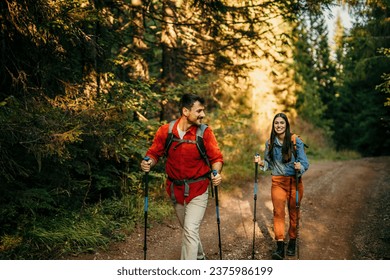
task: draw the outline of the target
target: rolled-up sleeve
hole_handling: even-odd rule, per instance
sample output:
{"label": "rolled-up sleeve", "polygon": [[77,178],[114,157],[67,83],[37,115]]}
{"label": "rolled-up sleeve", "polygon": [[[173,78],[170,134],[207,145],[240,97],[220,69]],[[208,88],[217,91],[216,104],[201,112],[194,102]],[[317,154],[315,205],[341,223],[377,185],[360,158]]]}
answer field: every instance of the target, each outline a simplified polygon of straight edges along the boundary
{"label": "rolled-up sleeve", "polygon": [[223,163],[223,156],[221,151],[220,150],[218,143],[214,134],[211,128],[210,127],[204,131],[204,144],[206,148],[206,152],[211,165],[217,162],[219,162]]}
{"label": "rolled-up sleeve", "polygon": [[154,159],[156,163],[157,163],[160,158],[160,157],[164,156],[165,150],[165,144],[168,133],[168,128],[169,124],[165,124],[165,125],[160,126],[156,133],[152,144],[148,150],[146,154],[148,156]]}
{"label": "rolled-up sleeve", "polygon": [[262,171],[266,171],[270,168],[270,164],[269,149],[269,141],[267,140],[265,144],[264,155],[264,165],[261,169]]}
{"label": "rolled-up sleeve", "polygon": [[304,145],[303,141],[298,138],[297,139],[296,145],[297,149],[297,162],[298,160],[301,164],[301,166],[300,173],[302,174],[309,169],[309,162],[304,149]]}

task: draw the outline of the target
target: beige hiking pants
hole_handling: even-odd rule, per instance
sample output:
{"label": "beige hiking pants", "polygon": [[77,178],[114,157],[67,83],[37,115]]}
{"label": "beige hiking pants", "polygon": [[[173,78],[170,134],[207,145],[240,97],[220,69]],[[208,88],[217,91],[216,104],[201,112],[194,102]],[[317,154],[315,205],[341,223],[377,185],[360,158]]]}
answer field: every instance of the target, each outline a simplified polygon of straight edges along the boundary
{"label": "beige hiking pants", "polygon": [[205,257],[199,234],[200,226],[204,216],[207,205],[208,199],[208,191],[207,191],[201,195],[194,198],[187,204],[176,204],[175,207],[176,214],[183,230],[181,253],[181,260],[193,260],[202,259]]}

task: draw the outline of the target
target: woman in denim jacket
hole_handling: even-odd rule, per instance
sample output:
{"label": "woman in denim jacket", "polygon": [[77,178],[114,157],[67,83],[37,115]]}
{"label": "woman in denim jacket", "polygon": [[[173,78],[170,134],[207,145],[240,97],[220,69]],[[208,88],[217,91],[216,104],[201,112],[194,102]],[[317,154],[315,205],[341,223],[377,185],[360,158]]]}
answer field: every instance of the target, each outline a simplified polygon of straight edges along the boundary
{"label": "woman in denim jacket", "polygon": [[299,214],[296,208],[296,184],[295,173],[298,172],[299,184],[298,182],[299,206],[303,195],[304,188],[302,180],[303,173],[309,169],[309,163],[304,148],[304,144],[300,138],[296,136],[296,147],[294,147],[290,130],[290,125],[287,116],[283,113],[279,113],[274,116],[270,137],[265,146],[264,160],[259,156],[255,157],[255,161],[259,163],[263,171],[271,170],[272,177],[271,196],[274,210],[273,211],[274,232],[276,243],[276,250],[272,253],[272,258],[280,260],[285,257],[285,212],[286,201],[288,203],[289,225],[288,234],[289,240],[287,248],[287,255],[292,256],[296,255],[297,222],[297,218],[299,218]]}

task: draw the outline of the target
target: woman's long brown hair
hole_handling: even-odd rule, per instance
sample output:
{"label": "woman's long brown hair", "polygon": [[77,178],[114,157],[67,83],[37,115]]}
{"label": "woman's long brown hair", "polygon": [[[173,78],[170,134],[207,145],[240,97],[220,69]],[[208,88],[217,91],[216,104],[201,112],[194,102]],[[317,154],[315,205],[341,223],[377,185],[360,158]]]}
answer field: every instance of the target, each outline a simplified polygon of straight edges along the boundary
{"label": "woman's long brown hair", "polygon": [[276,136],[275,128],[274,126],[275,120],[278,116],[284,119],[286,123],[285,136],[283,141],[282,152],[282,159],[283,163],[286,163],[291,161],[292,155],[292,148],[293,150],[291,138],[290,125],[289,121],[287,117],[284,113],[279,113],[275,115],[275,116],[272,123],[272,128],[270,136],[269,145],[269,150],[268,154],[271,160],[274,161],[273,153],[274,143]]}

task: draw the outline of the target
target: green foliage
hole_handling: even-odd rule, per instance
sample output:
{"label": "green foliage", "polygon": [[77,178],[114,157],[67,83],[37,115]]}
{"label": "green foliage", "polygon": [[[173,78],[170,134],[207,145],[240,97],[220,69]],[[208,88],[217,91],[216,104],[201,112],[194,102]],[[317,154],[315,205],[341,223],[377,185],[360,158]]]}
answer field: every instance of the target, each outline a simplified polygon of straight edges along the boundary
{"label": "green foliage", "polygon": [[[375,88],[388,95],[388,97],[386,97],[386,102],[383,104],[386,106],[390,106],[390,73],[384,73],[382,76],[383,82]],[[390,58],[390,48],[382,48],[381,50],[380,48],[380,53],[383,53],[385,56]],[[389,122],[390,122],[390,120],[386,120]]]}
{"label": "green foliage", "polygon": [[389,58],[384,56],[378,51],[389,47],[387,36],[389,26],[386,16],[390,6],[381,0],[381,5],[367,3],[364,10],[361,10],[360,18],[347,36],[341,31],[340,23],[338,27],[337,48],[335,52],[337,61],[332,61],[327,44],[326,34],[323,29],[323,21],[319,15],[310,15],[308,21],[312,28],[306,28],[304,23],[300,29],[297,36],[295,58],[296,81],[299,86],[297,92],[297,103],[299,115],[322,129],[328,137],[332,137],[337,151],[352,150],[365,156],[371,156],[388,155],[390,146],[389,137],[389,109],[383,106],[387,99],[376,90],[386,91],[386,83],[382,83],[389,71]]}
{"label": "green foliage", "polygon": [[383,84],[383,75],[390,72],[390,58],[385,56],[379,50],[390,47],[388,38],[390,27],[389,23],[386,19],[390,6],[386,1],[380,3],[368,3],[363,12],[365,21],[355,24],[346,40],[346,52],[343,61],[343,72],[339,75],[343,83],[339,86],[334,115],[334,139],[339,149],[353,149],[366,156],[389,155],[390,133],[389,107],[385,107],[386,97],[378,92],[378,85]]}
{"label": "green foliage", "polygon": [[[14,238],[18,237],[22,238],[22,242],[13,246],[12,250],[0,251],[2,258],[22,259],[60,259],[64,254],[75,253],[91,250],[95,248],[103,247],[113,240],[123,238],[123,234],[118,231],[121,225],[120,223],[125,224],[124,218],[126,218],[126,223],[134,223],[134,219],[127,213],[120,212],[117,207],[121,205],[115,201],[111,201],[106,200],[104,206],[100,205],[85,209],[82,214],[78,213],[58,213],[50,217],[41,216],[34,224],[34,227],[22,233],[17,234]],[[6,240],[2,240],[3,246],[6,247]]]}
{"label": "green foliage", "polygon": [[[2,36],[0,71],[1,82],[0,101],[0,195],[1,211],[0,222],[1,254],[7,258],[55,258],[64,253],[103,245],[119,236],[116,232],[133,226],[139,219],[140,181],[139,162],[153,137],[157,122],[153,121],[146,122],[146,118],[158,114],[160,96],[151,89],[153,82],[123,76],[123,65],[115,58],[122,46],[121,26],[107,22],[100,14],[104,7],[81,6],[79,1],[62,1],[50,4],[43,1],[27,1],[25,7],[16,1],[11,5],[0,4],[1,14]],[[118,7],[105,10],[112,15]],[[124,6],[118,17],[127,11]],[[96,213],[89,213],[94,208]]]}
{"label": "green foliage", "polygon": [[[60,259],[65,258],[70,254],[76,254],[88,252],[92,252],[98,249],[105,249],[111,242],[123,240],[127,234],[131,233],[135,225],[143,222],[143,198],[142,189],[138,188],[132,188],[131,190],[127,190],[128,194],[120,198],[105,199],[98,203],[83,207],[80,212],[71,212],[67,209],[58,209],[51,214],[36,215],[31,227],[25,225],[22,231],[15,232],[12,234],[3,234],[0,240],[0,259]],[[150,200],[149,213],[150,221],[157,222],[172,214],[173,209],[170,201],[161,201],[160,196],[152,196]]]}
{"label": "green foliage", "polygon": [[296,108],[300,116],[322,129],[330,134],[330,126],[332,122],[333,103],[335,92],[335,87],[333,82],[335,79],[335,67],[333,63],[330,59],[330,50],[328,44],[328,33],[325,27],[325,20],[323,15],[319,14],[310,14],[302,19],[302,23],[300,23],[294,31],[295,37],[294,60],[295,78],[298,88],[296,91],[297,99]]}

